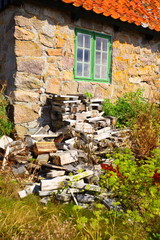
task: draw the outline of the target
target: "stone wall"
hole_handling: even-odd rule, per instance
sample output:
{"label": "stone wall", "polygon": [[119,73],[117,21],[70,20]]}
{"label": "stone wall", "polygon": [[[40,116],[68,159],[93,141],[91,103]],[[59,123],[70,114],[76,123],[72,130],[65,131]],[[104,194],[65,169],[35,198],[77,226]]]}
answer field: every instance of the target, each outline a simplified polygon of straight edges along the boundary
{"label": "stone wall", "polygon": [[[18,134],[24,134],[28,132],[34,133],[39,126],[49,123],[49,107],[46,101],[46,94],[52,93],[59,94],[73,94],[82,93],[86,90],[91,93],[96,97],[109,98],[115,100],[117,96],[121,96],[124,92],[136,90],[138,88],[145,88],[145,97],[157,99],[160,88],[160,56],[159,52],[160,48],[160,39],[155,39],[151,41],[145,40],[145,35],[129,30],[115,31],[113,27],[106,22],[105,24],[97,21],[89,21],[88,19],[82,18],[76,21],[71,20],[71,14],[53,9],[26,4],[22,7],[16,9],[14,18],[15,24],[14,36],[15,42],[15,50],[17,69],[16,74],[14,74],[14,87],[10,90],[10,94],[14,103],[14,120]],[[112,56],[112,84],[77,81],[73,80],[74,44],[74,31],[75,27],[96,31],[102,30],[101,32],[111,35],[113,39]]]}
{"label": "stone wall", "polygon": [[15,8],[11,7],[6,10],[0,13],[0,87],[2,87],[2,85],[6,85],[8,86],[8,90],[11,89],[13,89],[13,84],[14,80],[13,80],[16,69],[16,62],[14,50],[14,35],[13,37],[14,29],[14,18]]}

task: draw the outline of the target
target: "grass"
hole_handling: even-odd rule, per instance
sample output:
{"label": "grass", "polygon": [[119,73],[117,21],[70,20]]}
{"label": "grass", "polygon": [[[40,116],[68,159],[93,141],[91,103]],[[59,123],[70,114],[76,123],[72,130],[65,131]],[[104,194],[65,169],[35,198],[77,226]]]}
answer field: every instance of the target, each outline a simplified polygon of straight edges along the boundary
{"label": "grass", "polygon": [[112,212],[108,210],[102,205],[98,204],[93,206],[88,209],[82,209],[72,204],[60,204],[54,200],[46,205],[42,205],[38,196],[34,195],[30,195],[24,199],[20,200],[17,193],[21,186],[13,179],[9,173],[1,175],[0,180],[0,239],[7,240],[72,240],[124,240],[148,240],[146,231],[142,225],[133,222],[129,220],[123,215],[117,212]]}

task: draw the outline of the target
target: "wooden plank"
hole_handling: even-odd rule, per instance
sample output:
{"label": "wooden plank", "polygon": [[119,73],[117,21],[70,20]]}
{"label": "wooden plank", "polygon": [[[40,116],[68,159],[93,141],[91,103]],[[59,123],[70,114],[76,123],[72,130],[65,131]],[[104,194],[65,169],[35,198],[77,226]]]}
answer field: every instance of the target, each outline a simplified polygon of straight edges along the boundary
{"label": "wooden plank", "polygon": [[96,117],[92,118],[88,118],[87,121],[90,122],[94,122],[92,123],[99,121],[105,120],[105,118],[103,117]]}
{"label": "wooden plank", "polygon": [[99,99],[101,98],[93,99],[95,98],[91,99],[90,98],[90,102],[93,102],[91,103],[96,102],[102,103],[103,101],[104,103],[104,99]]}
{"label": "wooden plank", "polygon": [[54,142],[36,142],[33,150],[37,155],[45,153],[52,153],[57,151],[57,149]]}
{"label": "wooden plank", "polygon": [[94,138],[94,140],[100,141],[110,137],[111,136],[111,132],[109,130],[108,132],[99,134],[100,135],[95,135]]}
{"label": "wooden plank", "polygon": [[80,100],[65,100],[59,101],[55,100],[57,101],[51,102],[58,105],[59,104],[70,104],[77,103],[75,104],[79,103],[78,104],[82,101]]}
{"label": "wooden plank", "polygon": [[50,138],[54,138],[59,136],[59,134],[57,133],[53,133],[55,134],[35,134],[30,136],[33,138],[48,138],[46,137]]}
{"label": "wooden plank", "polygon": [[104,133],[112,129],[110,128],[112,127],[106,127],[102,128],[96,131],[95,134],[98,135],[102,133]]}
{"label": "wooden plank", "polygon": [[43,163],[42,166],[53,169],[66,170],[66,168],[59,166],[51,164]]}
{"label": "wooden plank", "polygon": [[94,129],[92,125],[88,123],[82,122],[77,122],[75,126],[75,130],[77,131],[81,131],[85,133],[94,133],[95,130]]}
{"label": "wooden plank", "polygon": [[65,171],[61,170],[57,171],[59,170],[52,170],[46,174],[47,178],[52,178],[60,176],[63,176],[65,173]]}
{"label": "wooden plank", "polygon": [[58,189],[63,187],[63,182],[68,180],[70,179],[69,176],[58,176],[60,177],[56,177],[52,179],[45,179],[40,181],[41,191],[48,191]]}

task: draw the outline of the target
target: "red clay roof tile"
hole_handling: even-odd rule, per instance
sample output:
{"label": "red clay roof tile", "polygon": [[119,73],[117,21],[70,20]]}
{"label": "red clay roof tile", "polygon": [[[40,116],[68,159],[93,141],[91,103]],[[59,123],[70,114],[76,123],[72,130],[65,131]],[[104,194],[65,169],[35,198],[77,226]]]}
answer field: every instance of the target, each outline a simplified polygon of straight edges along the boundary
{"label": "red clay roof tile", "polygon": [[110,16],[115,19],[119,19],[122,21],[137,24],[135,25],[140,25],[143,27],[147,27],[151,29],[153,29],[157,31],[160,31],[160,0],[60,0],[66,3],[69,3],[77,7],[82,7],[86,10],[91,10],[96,13],[98,14],[102,14],[105,16]]}

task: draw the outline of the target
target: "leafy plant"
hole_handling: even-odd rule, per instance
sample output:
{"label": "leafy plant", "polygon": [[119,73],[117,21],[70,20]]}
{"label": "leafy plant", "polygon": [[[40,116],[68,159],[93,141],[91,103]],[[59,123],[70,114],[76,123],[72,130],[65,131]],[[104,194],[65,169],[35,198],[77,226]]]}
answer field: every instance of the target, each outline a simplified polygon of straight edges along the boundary
{"label": "leafy plant", "polygon": [[[131,221],[143,224],[147,229],[148,227],[148,232],[153,231],[158,227],[154,224],[156,218],[160,218],[160,214],[159,185],[155,184],[154,179],[155,170],[156,170],[160,163],[157,166],[157,161],[159,158],[160,151],[156,150],[156,155],[153,156],[145,160],[145,162],[140,164],[135,158],[133,154],[130,149],[120,149],[116,151],[109,157],[114,158],[114,170],[118,165],[118,169],[115,171],[107,171],[101,177],[101,186],[108,189],[110,191],[114,192],[115,195],[119,200],[124,209],[126,218],[131,219]],[[152,224],[152,229],[150,228]],[[155,157],[159,157],[156,159]],[[157,172],[160,173],[160,171]]]}
{"label": "leafy plant", "polygon": [[87,91],[84,91],[84,95],[88,98],[90,99],[93,98],[93,94]]}
{"label": "leafy plant", "polygon": [[12,131],[13,133],[13,123],[10,121],[9,120],[6,112],[6,108],[8,104],[8,102],[6,98],[4,96],[4,89],[2,89],[0,93],[0,137],[4,135],[10,135],[11,133]]}
{"label": "leafy plant", "polygon": [[115,103],[112,103],[109,99],[105,99],[103,106],[103,110],[105,115],[108,115],[113,116],[117,118],[117,125],[118,127],[131,126],[131,125],[140,112],[144,112],[147,107],[147,103],[144,97],[143,96],[143,90],[139,89],[135,92],[125,93],[123,97],[119,97]]}

